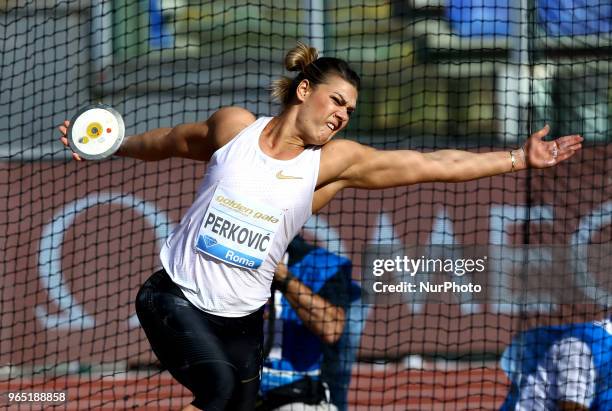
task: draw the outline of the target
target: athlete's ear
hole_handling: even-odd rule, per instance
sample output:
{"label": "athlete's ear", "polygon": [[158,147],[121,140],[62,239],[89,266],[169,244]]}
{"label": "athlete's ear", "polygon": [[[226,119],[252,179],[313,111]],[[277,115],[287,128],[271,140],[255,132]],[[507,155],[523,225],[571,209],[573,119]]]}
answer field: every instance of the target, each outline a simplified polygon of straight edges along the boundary
{"label": "athlete's ear", "polygon": [[303,102],[309,96],[312,91],[312,88],[310,83],[308,79],[303,79],[298,85],[296,89],[296,96],[299,101]]}

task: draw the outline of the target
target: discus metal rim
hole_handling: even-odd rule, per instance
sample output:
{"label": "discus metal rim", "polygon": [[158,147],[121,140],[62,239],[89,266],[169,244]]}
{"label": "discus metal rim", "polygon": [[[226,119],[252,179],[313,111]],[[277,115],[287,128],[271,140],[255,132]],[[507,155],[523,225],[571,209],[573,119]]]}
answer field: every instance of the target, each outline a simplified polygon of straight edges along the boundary
{"label": "discus metal rim", "polygon": [[[125,137],[125,126],[121,114],[110,105],[102,103],[95,103],[82,108],[71,118],[67,133],[67,137],[69,145],[72,151],[78,154],[82,159],[91,160],[98,160],[105,159],[112,156],[120,147]],[[79,149],[75,143],[75,138],[79,138],[73,135],[73,126],[79,117],[86,112],[93,109],[101,109],[107,111],[116,119],[118,126],[117,137],[112,146],[108,149],[101,153],[97,154],[86,153]]]}

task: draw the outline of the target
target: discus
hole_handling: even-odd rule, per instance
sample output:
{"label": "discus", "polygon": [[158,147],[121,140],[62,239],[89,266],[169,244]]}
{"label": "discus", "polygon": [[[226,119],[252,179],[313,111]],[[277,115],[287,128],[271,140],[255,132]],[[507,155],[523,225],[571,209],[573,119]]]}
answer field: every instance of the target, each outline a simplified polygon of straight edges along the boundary
{"label": "discus", "polygon": [[113,155],[119,148],[124,138],[125,132],[124,122],[120,114],[109,105],[99,103],[85,107],[78,111],[71,121],[67,132],[67,136],[70,148],[82,158],[89,160],[99,160],[107,158]]}

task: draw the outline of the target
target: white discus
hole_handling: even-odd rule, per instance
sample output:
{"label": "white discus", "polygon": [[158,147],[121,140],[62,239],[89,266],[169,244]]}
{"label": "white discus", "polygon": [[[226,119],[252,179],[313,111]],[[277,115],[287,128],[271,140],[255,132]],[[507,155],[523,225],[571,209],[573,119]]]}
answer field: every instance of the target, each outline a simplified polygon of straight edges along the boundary
{"label": "white discus", "polygon": [[69,144],[72,150],[84,159],[91,160],[98,160],[110,157],[118,150],[124,138],[125,132],[124,122],[120,114],[110,106],[102,103],[88,106],[80,110],[72,119],[69,126],[67,134]]}

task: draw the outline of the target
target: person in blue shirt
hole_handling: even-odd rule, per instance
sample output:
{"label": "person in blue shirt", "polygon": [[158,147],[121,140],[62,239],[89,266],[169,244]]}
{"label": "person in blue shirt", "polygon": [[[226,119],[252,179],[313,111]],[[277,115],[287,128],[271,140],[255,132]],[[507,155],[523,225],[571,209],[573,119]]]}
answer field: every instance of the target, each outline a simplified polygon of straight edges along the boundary
{"label": "person in blue shirt", "polygon": [[282,328],[282,335],[280,343],[280,352],[274,353],[265,360],[260,390],[261,398],[256,410],[338,410],[337,406],[333,403],[325,376],[321,372],[324,358],[332,354],[344,332],[346,321],[346,311],[350,302],[351,274],[352,265],[350,260],[332,253],[322,248],[315,247],[298,236],[290,244],[287,250],[288,258],[287,264],[280,264],[275,272],[274,287],[282,293],[278,315]]}
{"label": "person in blue shirt", "polygon": [[612,322],[609,318],[601,321],[534,328],[519,334],[505,351],[502,357],[502,368],[511,379],[511,388],[500,411],[533,411],[556,410],[567,411],[596,410],[606,411],[612,409]]}

